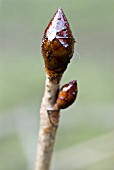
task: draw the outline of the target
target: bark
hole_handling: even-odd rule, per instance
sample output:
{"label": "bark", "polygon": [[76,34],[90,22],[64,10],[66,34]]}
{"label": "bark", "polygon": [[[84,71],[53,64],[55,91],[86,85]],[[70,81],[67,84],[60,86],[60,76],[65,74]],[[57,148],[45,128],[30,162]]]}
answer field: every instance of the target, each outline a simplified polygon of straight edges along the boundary
{"label": "bark", "polygon": [[[40,112],[40,125],[38,141],[37,151],[36,155],[35,170],[49,170],[50,166],[51,158],[54,144],[59,121],[59,110],[53,110],[53,107],[56,101],[57,95],[59,88],[59,84],[51,82],[47,74],[46,76],[45,91],[44,96],[42,100],[42,102]],[[49,118],[48,111],[49,109],[50,111],[50,120]],[[50,121],[51,118],[52,123],[53,121],[53,125]]]}

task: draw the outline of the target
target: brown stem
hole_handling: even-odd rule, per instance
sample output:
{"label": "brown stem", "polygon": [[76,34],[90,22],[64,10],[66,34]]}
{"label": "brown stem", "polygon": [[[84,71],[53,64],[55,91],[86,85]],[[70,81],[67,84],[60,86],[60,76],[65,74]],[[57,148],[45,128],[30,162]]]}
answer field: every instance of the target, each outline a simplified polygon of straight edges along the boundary
{"label": "brown stem", "polygon": [[[51,82],[47,74],[46,76],[45,93],[42,102],[40,112],[40,127],[39,132],[38,143],[36,157],[35,166],[35,170],[49,170],[51,159],[53,149],[54,141],[55,143],[55,138],[59,120],[59,110],[57,111],[56,109],[55,114],[53,108],[53,107],[56,101],[56,99],[59,87],[59,84]],[[48,110],[52,110],[51,109],[53,110],[51,119],[52,117],[54,124],[57,126],[52,126],[54,125],[50,122],[48,114]]]}

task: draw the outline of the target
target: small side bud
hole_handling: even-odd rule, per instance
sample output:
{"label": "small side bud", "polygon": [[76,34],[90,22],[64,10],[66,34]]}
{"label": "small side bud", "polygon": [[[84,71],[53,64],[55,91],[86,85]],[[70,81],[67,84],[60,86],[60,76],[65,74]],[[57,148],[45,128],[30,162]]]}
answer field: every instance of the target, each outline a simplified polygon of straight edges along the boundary
{"label": "small side bud", "polygon": [[75,101],[77,94],[78,90],[77,86],[77,82],[78,81],[74,80],[70,82],[69,83],[64,85],[60,90],[59,94],[58,95],[57,101],[54,107],[56,109],[64,109],[68,107]]}
{"label": "small side bud", "polygon": [[74,44],[75,40],[74,39],[68,22],[61,8],[59,8],[50,22],[47,27],[44,34],[42,41],[42,54],[43,54],[46,71],[50,78],[50,80],[56,79],[61,77],[63,73],[66,69],[69,62],[73,55],[74,49]]}

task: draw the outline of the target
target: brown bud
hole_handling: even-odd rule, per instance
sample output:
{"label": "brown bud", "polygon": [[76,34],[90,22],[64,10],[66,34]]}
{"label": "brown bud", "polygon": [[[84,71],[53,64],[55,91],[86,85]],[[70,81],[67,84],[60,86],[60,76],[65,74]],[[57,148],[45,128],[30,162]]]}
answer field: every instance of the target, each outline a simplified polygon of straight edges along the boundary
{"label": "brown bud", "polygon": [[77,85],[77,81],[74,80],[65,85],[61,88],[59,93],[58,96],[57,101],[55,105],[55,109],[64,109],[68,107],[75,101],[77,94],[78,90]]}
{"label": "brown bud", "polygon": [[47,74],[49,75],[52,80],[58,76],[61,76],[67,67],[68,64],[73,55],[74,49],[74,44],[75,40],[74,39],[68,22],[61,8],[59,8],[50,22],[47,27],[44,34],[42,42],[42,52],[44,59],[45,66]]}

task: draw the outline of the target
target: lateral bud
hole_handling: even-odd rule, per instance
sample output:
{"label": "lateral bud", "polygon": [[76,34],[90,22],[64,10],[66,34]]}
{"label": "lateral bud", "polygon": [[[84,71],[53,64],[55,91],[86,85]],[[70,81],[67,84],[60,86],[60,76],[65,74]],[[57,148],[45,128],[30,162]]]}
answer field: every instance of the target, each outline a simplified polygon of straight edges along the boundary
{"label": "lateral bud", "polygon": [[77,82],[78,81],[74,80],[70,82],[69,83],[64,85],[60,90],[58,94],[58,97],[56,103],[54,107],[55,110],[64,109],[65,109],[71,105],[75,100],[77,96],[78,90],[77,86]]}

